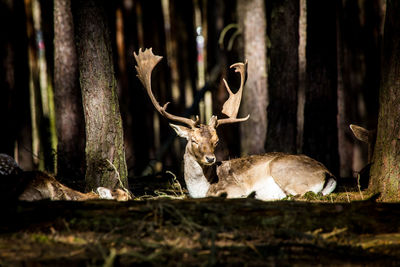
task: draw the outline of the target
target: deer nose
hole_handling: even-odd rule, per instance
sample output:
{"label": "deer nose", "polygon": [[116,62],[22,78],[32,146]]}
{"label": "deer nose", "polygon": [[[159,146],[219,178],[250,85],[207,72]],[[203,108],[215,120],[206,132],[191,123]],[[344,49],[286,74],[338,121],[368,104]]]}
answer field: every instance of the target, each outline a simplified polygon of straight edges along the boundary
{"label": "deer nose", "polygon": [[209,163],[214,163],[216,159],[215,156],[205,156],[205,158],[208,164]]}

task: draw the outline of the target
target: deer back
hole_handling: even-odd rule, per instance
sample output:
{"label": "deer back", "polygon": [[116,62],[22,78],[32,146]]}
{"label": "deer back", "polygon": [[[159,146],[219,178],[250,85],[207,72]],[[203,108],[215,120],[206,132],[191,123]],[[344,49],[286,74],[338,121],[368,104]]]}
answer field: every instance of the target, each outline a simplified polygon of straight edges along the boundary
{"label": "deer back", "polygon": [[31,172],[24,172],[21,174],[23,183],[20,185],[23,186],[17,199],[25,201],[33,201],[45,199],[56,200],[62,200],[81,201],[95,199],[114,199],[120,201],[126,201],[131,199],[130,194],[120,189],[111,190],[107,188],[101,187],[97,188],[97,193],[93,192],[83,193],[65,186],[55,179],[52,175],[39,171],[33,171]]}
{"label": "deer back", "polygon": [[305,155],[283,155],[278,156],[271,161],[269,166],[270,174],[278,185],[288,194],[295,195],[302,195],[310,191],[317,193],[322,191],[328,178],[334,177],[323,164]]}
{"label": "deer back", "polygon": [[23,171],[11,156],[4,154],[0,154],[0,200],[6,200],[17,199],[27,201],[32,201],[44,199],[59,200],[85,200],[102,198],[103,199],[115,199],[121,201],[125,201],[131,199],[130,193],[120,189],[111,190],[107,188],[101,187],[97,187],[97,193],[93,192],[83,193],[72,189],[62,184],[51,175],[41,171]]}
{"label": "deer back", "polygon": [[324,188],[328,179],[333,176],[322,163],[304,155],[292,155],[276,152],[260,155],[255,155],[222,162],[217,169],[218,182],[210,187],[208,195],[213,196],[223,193],[227,193],[229,197],[244,197],[256,191],[256,197],[263,199],[278,199],[283,198],[288,195],[302,195],[310,191],[316,193],[321,192]]}
{"label": "deer back", "polygon": [[23,172],[24,179],[28,180],[21,195],[17,199],[27,201],[32,201],[44,199],[59,200],[72,200],[76,201],[81,200],[98,199],[99,195],[93,192],[86,193],[82,193],[65,186],[59,182],[52,176],[46,173],[38,171],[34,171],[30,172]]}

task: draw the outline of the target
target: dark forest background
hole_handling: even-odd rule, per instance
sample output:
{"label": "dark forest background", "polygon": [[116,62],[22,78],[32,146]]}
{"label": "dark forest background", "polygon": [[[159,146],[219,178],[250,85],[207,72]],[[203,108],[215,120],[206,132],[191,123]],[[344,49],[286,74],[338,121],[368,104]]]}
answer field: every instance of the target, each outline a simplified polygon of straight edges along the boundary
{"label": "dark forest background", "polygon": [[[233,1],[198,0],[188,1],[166,0],[75,1],[63,0],[0,0],[0,24],[2,36],[0,43],[0,119],[3,136],[0,140],[0,152],[14,156],[24,170],[39,169],[57,174],[58,179],[69,185],[84,179],[87,166],[85,155],[85,144],[88,134],[85,130],[84,111],[90,109],[90,96],[82,97],[90,86],[102,80],[102,69],[90,60],[100,58],[109,71],[117,93],[122,122],[126,164],[129,178],[152,175],[169,169],[181,179],[182,156],[185,143],[177,138],[165,119],[158,115],[136,76],[133,53],[142,48],[152,47],[154,53],[164,57],[153,73],[153,89],[159,102],[163,104],[170,101],[169,112],[187,117],[199,114],[203,122],[213,114],[221,116],[221,107],[228,96],[221,79],[226,78],[233,88],[238,88],[239,78],[229,67],[233,63],[248,60],[248,79],[241,106],[242,115],[251,114],[249,122],[219,128],[220,142],[216,159],[222,160],[243,155],[275,151],[306,154],[322,162],[338,177],[352,178],[367,164],[367,147],[355,140],[348,125],[354,123],[373,130],[377,126],[381,64],[381,51],[386,5],[384,0],[356,1],[352,0],[332,1],[309,0]],[[103,115],[113,122],[118,121],[118,114]],[[90,36],[98,46],[94,47],[84,39]]]}

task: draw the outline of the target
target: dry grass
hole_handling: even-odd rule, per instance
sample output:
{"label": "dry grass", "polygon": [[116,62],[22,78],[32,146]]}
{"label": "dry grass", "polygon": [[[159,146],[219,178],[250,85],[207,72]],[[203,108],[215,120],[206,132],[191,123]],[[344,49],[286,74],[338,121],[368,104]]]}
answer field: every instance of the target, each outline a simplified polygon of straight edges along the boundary
{"label": "dry grass", "polygon": [[[283,200],[290,201],[296,201],[321,202],[329,202],[327,203],[340,202],[350,203],[353,201],[360,201],[367,200],[374,195],[366,190],[361,190],[359,186],[356,185],[352,186],[339,185],[335,192],[323,197],[321,194],[315,194],[311,192],[306,193],[304,196],[289,196]],[[146,200],[167,198],[168,199],[184,199],[189,197],[186,188],[185,190],[173,172],[168,171],[162,176],[168,179],[168,183],[165,183],[158,188],[153,190],[149,193],[136,196],[134,200]],[[135,185],[132,186],[135,188]]]}

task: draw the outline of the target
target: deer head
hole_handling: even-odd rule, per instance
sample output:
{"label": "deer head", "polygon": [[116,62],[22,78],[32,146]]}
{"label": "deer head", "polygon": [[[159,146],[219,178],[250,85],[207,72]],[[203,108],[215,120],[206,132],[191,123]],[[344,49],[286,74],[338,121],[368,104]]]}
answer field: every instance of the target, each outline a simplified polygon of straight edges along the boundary
{"label": "deer head", "polygon": [[171,124],[170,125],[180,137],[187,139],[188,143],[185,151],[195,157],[196,161],[202,165],[211,165],[215,163],[216,159],[214,152],[215,148],[218,144],[218,137],[216,129],[219,125],[245,121],[250,117],[241,118],[237,118],[239,108],[246,76],[247,62],[243,63],[236,63],[230,66],[240,73],[241,79],[240,87],[236,93],[232,92],[225,79],[223,80],[229,95],[229,97],[223,106],[222,113],[228,117],[220,119],[213,115],[207,124],[201,124],[197,115],[195,120],[187,118],[173,115],[166,111],[169,101],[162,107],[155,98],[151,86],[151,75],[154,68],[163,57],[152,54],[152,48],[143,51],[139,50],[138,54],[134,53],[137,64],[136,68],[138,77],[145,88],[154,106],[158,112],[169,120],[180,123],[186,126]]}
{"label": "deer head", "polygon": [[196,127],[190,128],[183,126],[173,124],[169,124],[176,132],[179,136],[184,138],[188,141],[186,149],[187,149],[187,152],[194,156],[197,162],[201,163],[203,165],[210,165],[215,163],[216,159],[214,152],[215,147],[217,146],[219,141],[218,136],[216,130],[217,116],[212,116],[210,120],[208,125],[200,124]]}

